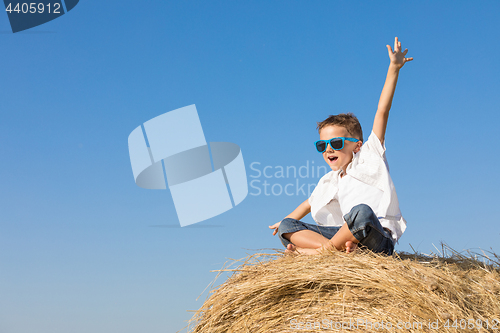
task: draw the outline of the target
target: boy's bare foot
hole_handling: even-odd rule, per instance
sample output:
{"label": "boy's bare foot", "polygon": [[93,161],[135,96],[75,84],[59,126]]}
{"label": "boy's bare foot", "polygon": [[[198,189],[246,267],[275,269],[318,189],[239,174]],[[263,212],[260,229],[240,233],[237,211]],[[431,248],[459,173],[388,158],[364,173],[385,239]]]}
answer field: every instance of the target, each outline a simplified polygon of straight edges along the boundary
{"label": "boy's bare foot", "polygon": [[285,249],[285,254],[292,255],[317,255],[321,253],[322,249],[317,249],[301,248],[296,246],[292,244],[289,244],[287,247],[286,251]]}
{"label": "boy's bare foot", "polygon": [[[311,249],[306,249],[300,248],[298,247],[293,244],[288,244],[288,245],[285,251],[285,254],[290,255],[297,255],[301,254],[310,255],[319,254],[320,252],[319,250]],[[350,253],[354,252],[357,248],[357,244],[351,241],[347,241],[345,244],[345,249],[346,253]]]}
{"label": "boy's bare foot", "polygon": [[346,253],[350,253],[355,251],[357,247],[357,244],[351,241],[348,241],[345,243],[345,247]]}
{"label": "boy's bare foot", "polygon": [[288,245],[285,251],[285,254],[290,255],[298,255],[299,253],[296,246],[292,244],[288,244]]}

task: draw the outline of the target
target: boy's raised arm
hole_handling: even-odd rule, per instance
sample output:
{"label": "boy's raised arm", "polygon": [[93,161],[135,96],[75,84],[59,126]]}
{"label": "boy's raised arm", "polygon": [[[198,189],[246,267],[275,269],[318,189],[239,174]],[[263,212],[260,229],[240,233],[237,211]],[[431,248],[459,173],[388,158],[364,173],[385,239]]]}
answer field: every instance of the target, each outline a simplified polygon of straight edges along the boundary
{"label": "boy's raised arm", "polygon": [[387,47],[390,59],[390,63],[386,79],[380,98],[377,111],[375,117],[373,127],[373,131],[377,136],[382,144],[384,143],[386,129],[388,120],[389,112],[392,102],[398,78],[399,71],[407,61],[413,60],[413,57],[407,58],[405,57],[409,49],[406,49],[401,53],[401,44],[396,36],[394,46],[394,52],[388,44]]}

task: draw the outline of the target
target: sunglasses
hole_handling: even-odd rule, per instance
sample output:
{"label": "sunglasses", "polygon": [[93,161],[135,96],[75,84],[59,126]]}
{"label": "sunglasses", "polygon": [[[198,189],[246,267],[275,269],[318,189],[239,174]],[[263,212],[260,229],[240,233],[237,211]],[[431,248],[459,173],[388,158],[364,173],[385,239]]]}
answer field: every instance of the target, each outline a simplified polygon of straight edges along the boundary
{"label": "sunglasses", "polygon": [[319,140],[315,142],[315,145],[318,152],[323,153],[327,148],[328,143],[329,143],[332,149],[335,150],[340,150],[344,148],[344,141],[346,140],[352,142],[358,142],[359,140],[354,138],[338,137],[327,140]]}

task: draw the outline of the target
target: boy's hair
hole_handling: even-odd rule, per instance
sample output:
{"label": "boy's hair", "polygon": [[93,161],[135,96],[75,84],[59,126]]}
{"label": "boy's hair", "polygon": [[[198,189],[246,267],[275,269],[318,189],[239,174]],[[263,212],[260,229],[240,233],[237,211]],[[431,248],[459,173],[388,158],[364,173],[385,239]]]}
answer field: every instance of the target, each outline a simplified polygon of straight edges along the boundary
{"label": "boy's hair", "polygon": [[361,126],[358,119],[354,114],[350,113],[342,113],[344,114],[332,115],[328,117],[328,118],[321,122],[317,122],[317,127],[318,131],[327,126],[337,126],[344,127],[351,136],[358,139],[363,143],[363,135]]}

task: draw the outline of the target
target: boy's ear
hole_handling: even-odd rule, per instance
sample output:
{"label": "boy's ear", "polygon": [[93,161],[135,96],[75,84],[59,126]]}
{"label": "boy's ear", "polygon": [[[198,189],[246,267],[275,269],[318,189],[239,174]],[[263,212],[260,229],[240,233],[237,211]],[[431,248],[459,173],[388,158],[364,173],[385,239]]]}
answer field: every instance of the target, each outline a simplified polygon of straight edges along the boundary
{"label": "boy's ear", "polygon": [[354,153],[355,153],[359,152],[362,146],[362,142],[361,141],[357,141],[356,144],[357,145],[355,149],[354,148]]}

